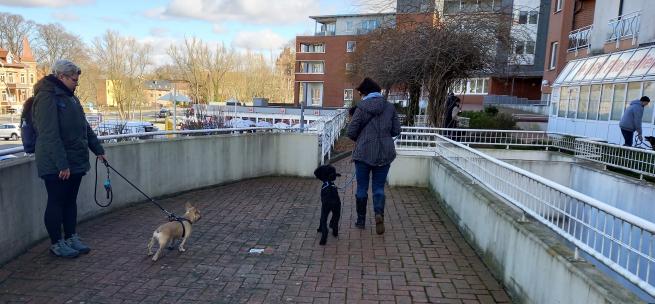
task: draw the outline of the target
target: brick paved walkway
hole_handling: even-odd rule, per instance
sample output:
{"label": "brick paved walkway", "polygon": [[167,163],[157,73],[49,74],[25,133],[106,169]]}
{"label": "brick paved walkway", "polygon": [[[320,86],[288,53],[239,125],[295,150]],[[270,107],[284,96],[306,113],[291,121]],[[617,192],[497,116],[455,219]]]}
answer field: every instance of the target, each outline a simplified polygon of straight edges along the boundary
{"label": "brick paved walkway", "polygon": [[[434,198],[426,188],[391,188],[387,190],[386,233],[382,236],[375,235],[372,218],[367,219],[367,229],[363,231],[354,227],[354,198],[351,189],[342,194],[343,206],[340,236],[338,240],[331,235],[326,246],[318,246],[319,191],[321,183],[314,179],[273,177],[255,179],[188,193],[161,201],[165,208],[180,213],[186,201],[197,204],[204,217],[196,224],[185,254],[166,250],[164,257],[154,264],[146,255],[146,244],[154,228],[166,219],[154,205],[144,203],[81,224],[78,231],[93,248],[91,254],[72,260],[54,258],[47,252],[48,242],[44,241],[20,257],[0,268],[0,303],[287,303],[291,302],[316,303],[401,303],[422,302],[445,303],[488,303],[509,302],[507,295],[442,211],[433,202]],[[344,160],[337,164],[344,176],[337,182],[342,185],[351,174],[350,162]],[[248,253],[251,248],[265,249],[263,254]]]}

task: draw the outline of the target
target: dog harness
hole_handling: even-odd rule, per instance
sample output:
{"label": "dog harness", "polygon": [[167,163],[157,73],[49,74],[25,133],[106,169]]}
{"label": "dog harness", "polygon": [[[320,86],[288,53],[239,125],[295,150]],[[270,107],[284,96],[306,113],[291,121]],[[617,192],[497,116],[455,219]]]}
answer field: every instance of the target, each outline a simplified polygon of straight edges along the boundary
{"label": "dog harness", "polygon": [[338,188],[334,183],[330,181],[325,181],[327,182],[324,182],[322,187],[321,190],[325,189],[329,187],[333,187],[338,189]]}
{"label": "dog harness", "polygon": [[185,227],[183,223],[184,221],[189,222],[190,226],[191,225],[193,224],[188,219],[179,217],[174,220],[178,222],[182,225],[183,231],[182,238],[184,238],[186,233],[185,231]]}

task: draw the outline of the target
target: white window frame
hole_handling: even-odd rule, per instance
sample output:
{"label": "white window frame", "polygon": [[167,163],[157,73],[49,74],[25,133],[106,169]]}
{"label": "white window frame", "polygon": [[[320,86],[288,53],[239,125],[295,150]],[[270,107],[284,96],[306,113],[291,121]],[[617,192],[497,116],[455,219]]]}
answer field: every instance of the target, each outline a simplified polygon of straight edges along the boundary
{"label": "white window frame", "polygon": [[[299,60],[298,63],[299,69],[300,70],[295,73],[298,74],[325,74],[325,62],[323,61],[311,60]],[[320,72],[319,70],[318,72],[316,68],[317,64],[320,64]]]}
{"label": "white window frame", "polygon": [[352,63],[346,63],[345,66],[345,70],[348,72],[352,72],[354,69],[354,64]]}
{"label": "white window frame", "polygon": [[565,0],[556,0],[555,12],[559,12],[561,11],[563,6],[563,1]]}
{"label": "white window frame", "polygon": [[344,89],[344,101],[352,101],[354,97],[354,90],[352,89]]}
{"label": "white window frame", "polygon": [[559,42],[555,41],[556,42],[552,42],[550,46],[550,55],[549,66],[549,70],[553,70],[556,69],[557,65],[557,56],[559,49],[558,51],[559,46]]}
{"label": "white window frame", "polygon": [[346,32],[353,32],[354,30],[354,24],[352,20],[348,20],[350,21],[346,21]]}
{"label": "white window frame", "polygon": [[[325,53],[325,43],[300,43],[299,51],[297,52],[302,53]],[[316,51],[316,46],[318,46],[318,45],[322,46],[322,51]],[[304,46],[308,47],[307,48],[307,51],[305,51]]]}
{"label": "white window frame", "polygon": [[25,73],[21,73],[20,79],[22,84],[26,83],[26,80]]}
{"label": "white window frame", "polygon": [[356,41],[347,41],[346,44],[346,52],[350,53],[355,52],[356,48]]}

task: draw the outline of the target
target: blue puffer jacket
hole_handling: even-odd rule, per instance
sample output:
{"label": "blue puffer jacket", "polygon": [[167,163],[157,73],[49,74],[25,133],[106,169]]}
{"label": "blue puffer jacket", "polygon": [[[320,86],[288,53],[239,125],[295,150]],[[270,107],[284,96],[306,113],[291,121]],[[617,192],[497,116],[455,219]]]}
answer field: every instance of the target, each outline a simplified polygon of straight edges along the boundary
{"label": "blue puffer jacket", "polygon": [[619,127],[622,129],[633,132],[636,131],[640,134],[642,134],[642,120],[644,108],[642,105],[640,100],[634,100],[630,102],[629,107],[625,111],[620,121]]}

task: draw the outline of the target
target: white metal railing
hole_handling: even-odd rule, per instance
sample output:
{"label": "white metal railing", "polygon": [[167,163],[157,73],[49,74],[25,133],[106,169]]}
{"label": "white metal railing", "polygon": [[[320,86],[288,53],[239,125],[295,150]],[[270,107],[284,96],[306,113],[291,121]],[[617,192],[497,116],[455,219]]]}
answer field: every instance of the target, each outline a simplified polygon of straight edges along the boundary
{"label": "white metal railing", "polygon": [[325,158],[329,159],[331,155],[331,149],[334,144],[339,137],[342,129],[343,129],[346,123],[346,111],[341,111],[341,112],[332,117],[326,121],[321,121],[317,124],[316,129],[319,134],[320,145],[321,149],[321,164],[324,164]]}
{"label": "white metal railing", "polygon": [[[164,131],[113,135],[97,136],[103,142],[111,142],[158,138],[167,138],[181,136],[196,136],[237,133],[258,132],[300,132],[299,128],[250,127],[252,128],[231,128],[209,129],[190,130]],[[319,133],[319,144],[321,148],[321,154],[322,162],[327,155],[329,159],[331,149],[338,138],[341,130],[344,127],[346,119],[346,111],[341,110],[335,115],[320,121],[316,121],[308,128],[302,131],[309,133]],[[24,151],[22,147],[16,147],[14,148],[4,149],[0,150],[0,156],[20,154]]]}
{"label": "white metal railing", "polygon": [[635,44],[639,32],[640,24],[641,11],[625,14],[616,18],[610,19],[608,23],[609,29],[607,36],[607,42],[611,42],[616,41],[617,48],[621,39],[628,38],[632,38],[634,44]]}
{"label": "white metal railing", "polygon": [[576,157],[622,169],[636,173],[640,175],[640,180],[645,175],[655,177],[655,151],[616,145],[591,140],[582,138],[576,139],[574,152]]}
{"label": "white metal railing", "polygon": [[655,274],[652,270],[655,265],[654,251],[655,233],[655,224],[604,203],[532,173],[498,160],[467,146],[440,135],[435,135],[434,146],[431,150],[471,176],[477,181],[495,193],[501,196],[523,211],[550,228],[575,245],[576,249],[582,250],[600,261],[651,295],[655,295]]}
{"label": "white metal railing", "polygon": [[589,25],[575,30],[569,33],[569,41],[568,52],[576,52],[580,49],[584,48],[588,48],[590,45],[590,35],[593,29],[593,25]]}
{"label": "white metal railing", "polygon": [[559,133],[552,133],[540,131],[502,130],[463,129],[454,129],[419,127],[403,127],[401,135],[396,138],[396,148],[400,150],[419,150],[433,148],[436,135],[442,135],[466,145],[495,146],[509,149],[513,146],[533,146],[547,149],[552,148],[566,150],[574,153],[575,157],[605,165],[618,168],[638,174],[641,180],[644,176],[655,177],[655,151],[609,144],[582,137]]}

